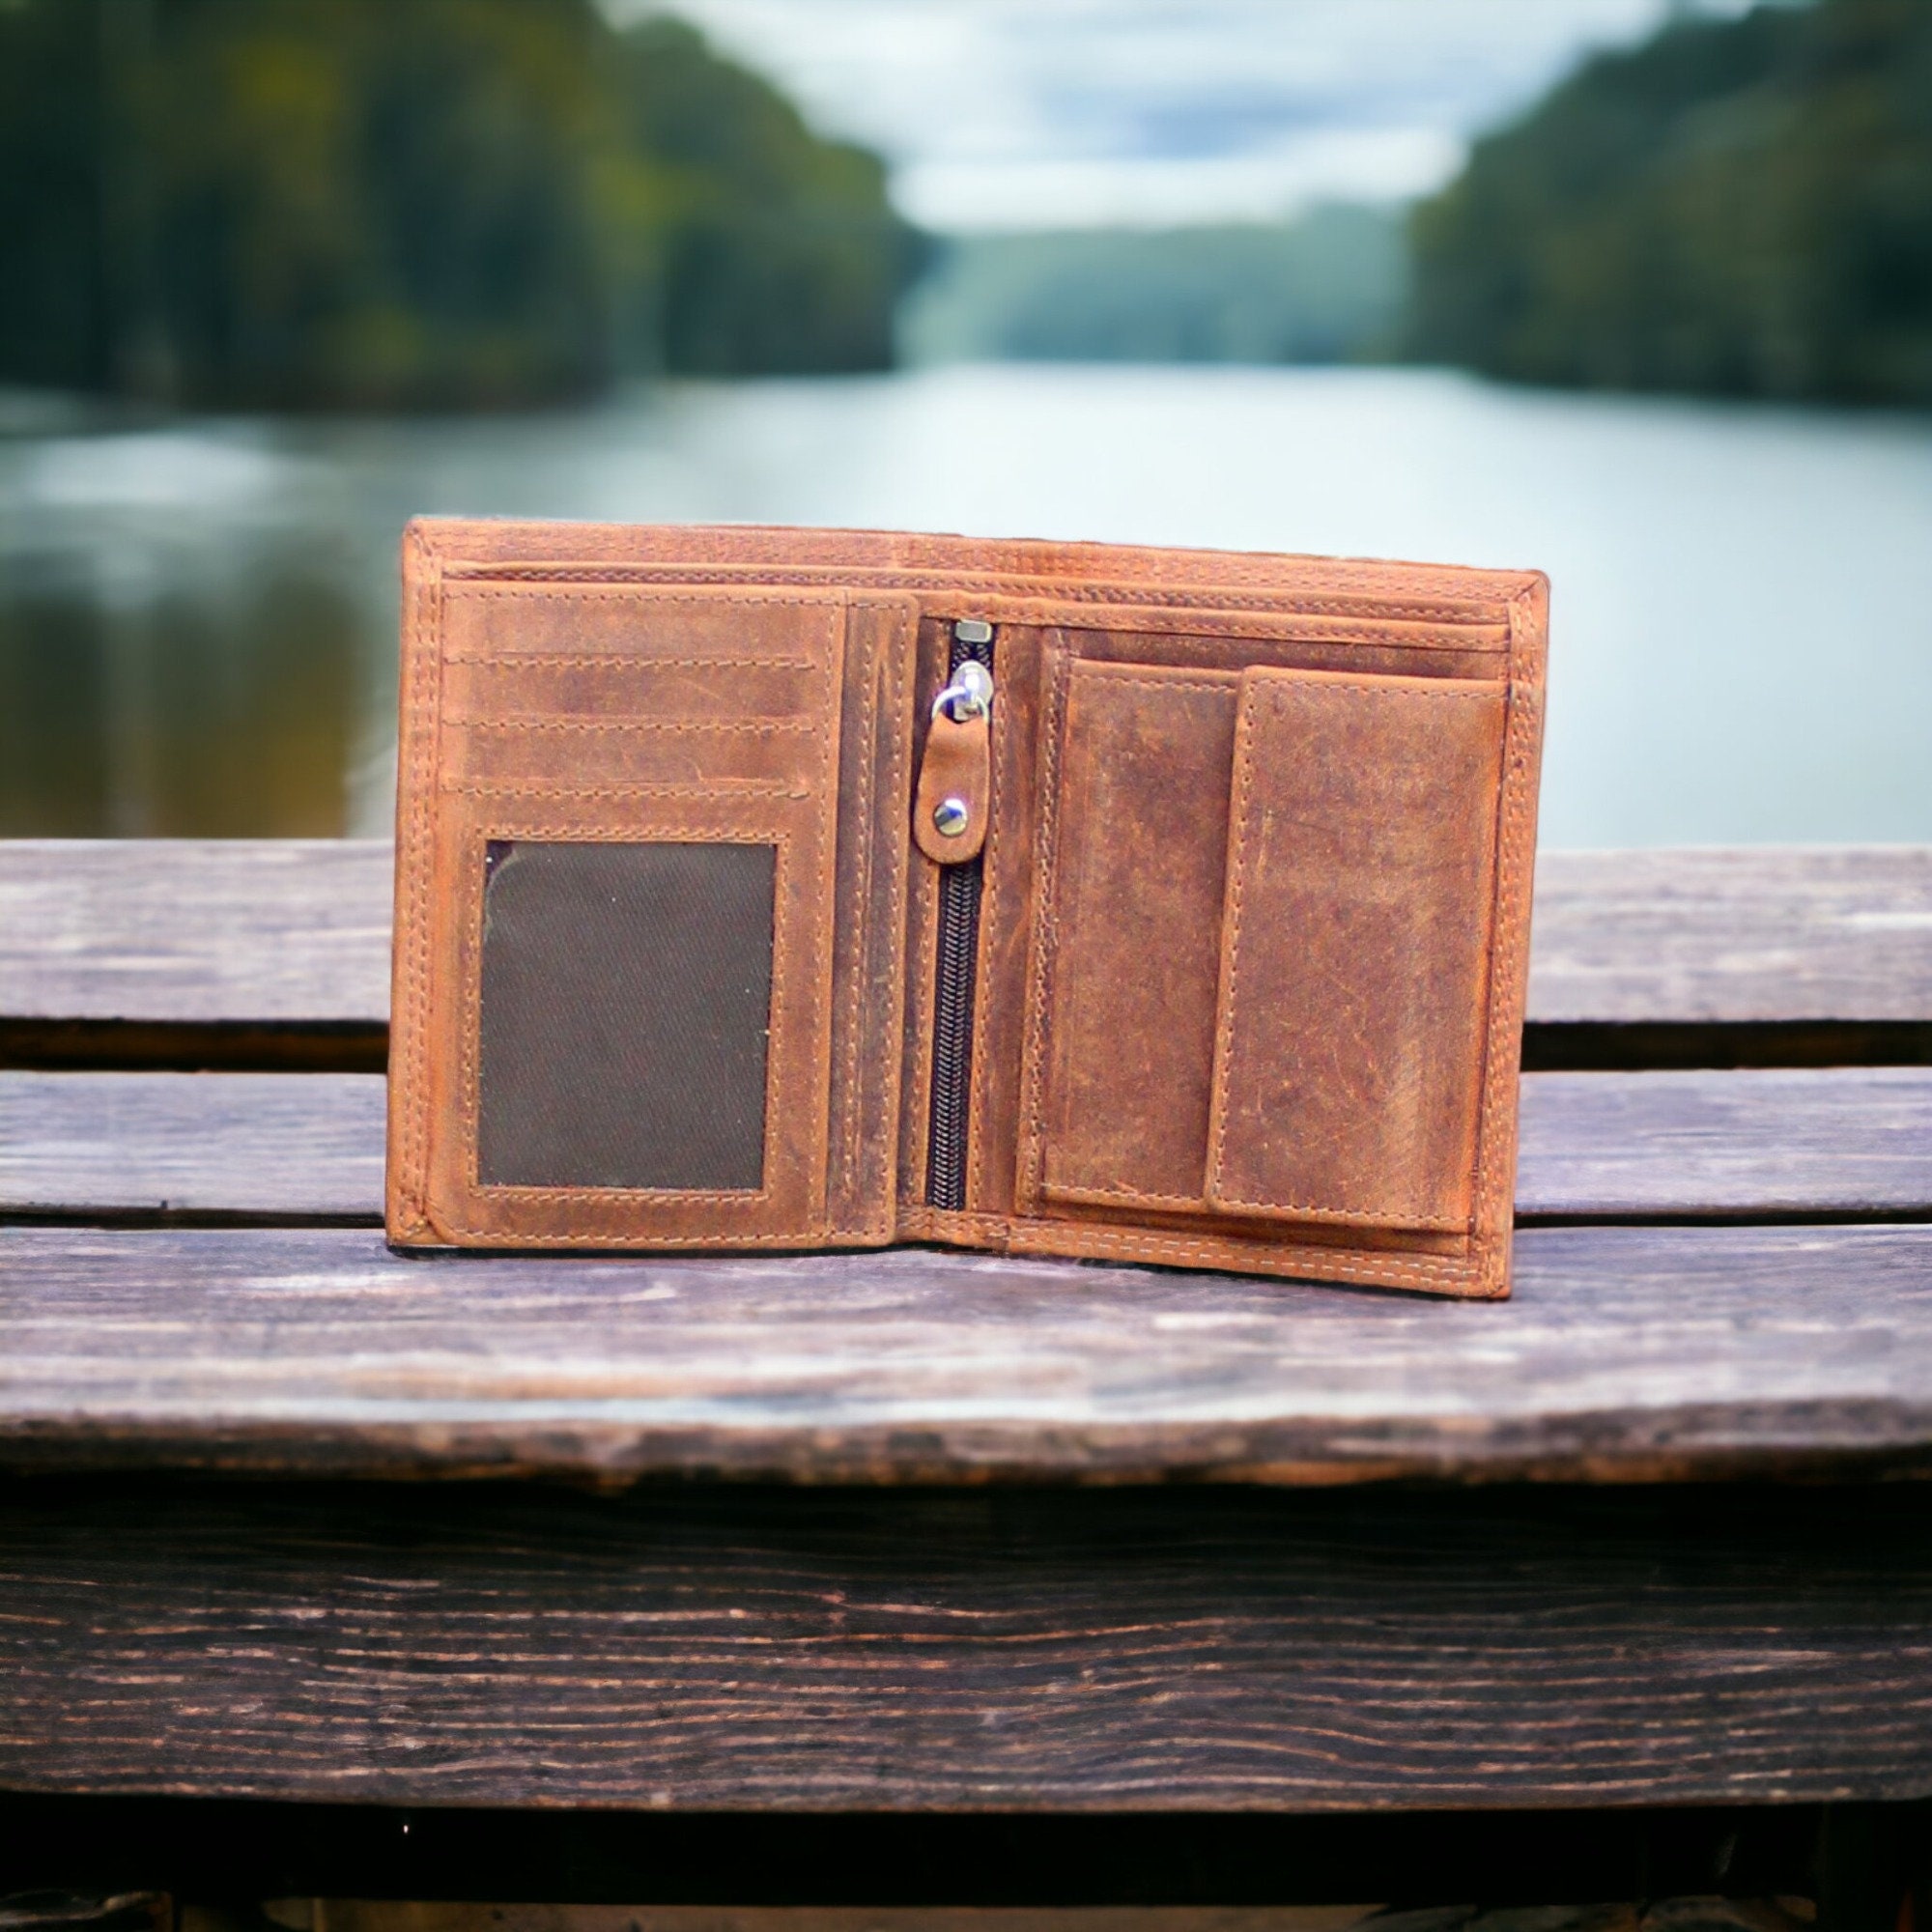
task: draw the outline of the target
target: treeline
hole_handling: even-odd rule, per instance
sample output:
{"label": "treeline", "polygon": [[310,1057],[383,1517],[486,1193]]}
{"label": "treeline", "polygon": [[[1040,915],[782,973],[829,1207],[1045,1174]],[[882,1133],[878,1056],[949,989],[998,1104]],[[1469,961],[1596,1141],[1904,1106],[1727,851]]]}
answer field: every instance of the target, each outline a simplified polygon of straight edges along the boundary
{"label": "treeline", "polygon": [[1734,21],[1677,19],[1638,50],[1594,57],[1518,124],[1479,142],[1462,177],[1413,214],[1414,302],[1411,345],[1415,354],[1526,382],[1798,398],[1932,403],[1932,5],[1926,0],[1823,0],[1805,9],[1767,5]]}
{"label": "treeline", "polygon": [[1279,223],[1241,223],[1169,230],[1096,230],[977,236],[948,242],[938,266],[911,298],[902,327],[906,349],[916,359],[1114,360],[1151,362],[1331,363],[1387,355],[1399,340],[1407,276],[1401,221],[1390,211],[1331,204]]}
{"label": "treeline", "polygon": [[629,372],[740,373],[867,369],[892,360],[894,308],[923,261],[923,239],[891,211],[877,156],[814,135],[772,86],[713,53],[690,27],[660,16],[619,33],[589,0],[0,0],[0,379],[201,406],[303,408],[497,407],[586,396]]}

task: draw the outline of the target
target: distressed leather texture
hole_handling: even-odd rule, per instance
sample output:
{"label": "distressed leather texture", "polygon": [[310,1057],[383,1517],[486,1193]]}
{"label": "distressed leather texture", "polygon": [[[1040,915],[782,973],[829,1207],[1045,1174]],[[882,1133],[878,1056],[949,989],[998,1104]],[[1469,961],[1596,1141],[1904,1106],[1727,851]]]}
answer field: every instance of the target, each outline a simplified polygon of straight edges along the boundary
{"label": "distressed leather texture", "polygon": [[[753,1251],[924,1243],[1247,1271],[1483,1298],[1506,1294],[1548,598],[1539,573],[867,532],[432,521],[407,534],[387,1226],[398,1246]],[[960,619],[993,625],[991,720],[933,731]],[[930,825],[939,798],[967,801],[970,828],[951,840]],[[955,853],[978,868],[978,895],[940,890]],[[944,1014],[962,988],[973,1018],[964,1058]],[[957,1093],[957,1132],[935,1125],[935,1091]],[[977,926],[941,905],[977,896]]]}

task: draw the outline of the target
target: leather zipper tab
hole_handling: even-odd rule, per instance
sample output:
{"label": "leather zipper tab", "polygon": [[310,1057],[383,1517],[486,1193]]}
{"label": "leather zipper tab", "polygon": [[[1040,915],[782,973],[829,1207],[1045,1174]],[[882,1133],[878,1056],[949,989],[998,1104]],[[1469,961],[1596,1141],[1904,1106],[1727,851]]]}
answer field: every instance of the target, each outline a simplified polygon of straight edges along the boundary
{"label": "leather zipper tab", "polygon": [[942,866],[956,866],[976,859],[983,848],[990,812],[990,733],[993,682],[989,668],[970,658],[954,670],[952,681],[935,700],[914,805],[914,838],[923,856]]}

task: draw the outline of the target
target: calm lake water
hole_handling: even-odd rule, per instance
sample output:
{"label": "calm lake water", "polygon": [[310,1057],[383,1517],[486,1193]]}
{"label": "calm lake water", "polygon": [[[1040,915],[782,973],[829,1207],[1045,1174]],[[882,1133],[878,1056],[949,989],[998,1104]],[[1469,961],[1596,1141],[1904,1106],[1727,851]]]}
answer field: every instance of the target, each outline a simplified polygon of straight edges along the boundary
{"label": "calm lake water", "polygon": [[393,745],[396,537],[412,512],[889,526],[1541,566],[1554,582],[1543,840],[1558,845],[1932,839],[1932,420],[1515,391],[1428,371],[961,367],[872,378],[668,386],[636,392],[588,413],[459,421],[207,419],[129,426],[16,396],[0,403],[0,835],[379,833],[387,830]]}

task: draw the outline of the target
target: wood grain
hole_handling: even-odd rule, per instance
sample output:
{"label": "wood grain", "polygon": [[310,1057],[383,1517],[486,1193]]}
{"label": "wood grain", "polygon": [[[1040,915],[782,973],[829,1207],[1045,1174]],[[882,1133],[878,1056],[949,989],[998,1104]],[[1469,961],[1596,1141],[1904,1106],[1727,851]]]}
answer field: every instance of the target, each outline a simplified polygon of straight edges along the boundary
{"label": "wood grain", "polygon": [[1586,1218],[1775,1217],[1784,1215],[1922,1215],[1932,1212],[1932,1067],[1851,1067],[1679,1072],[1527,1074],[1522,1083],[1517,1208],[1520,1219]]}
{"label": "wood grain", "polygon": [[[297,1021],[375,1024],[386,1021],[391,851],[384,841],[0,841],[0,1019],[196,1022]],[[1545,853],[1539,862],[1529,1009],[1532,1023],[1932,1021],[1932,846]]]}
{"label": "wood grain", "polygon": [[384,1186],[385,1083],[379,1074],[49,1072],[0,1071],[0,1213],[225,1216],[293,1220],[315,1217],[380,1223]]}
{"label": "wood grain", "polygon": [[392,853],[384,840],[0,840],[0,1016],[44,1020],[210,1022],[363,1022],[387,1020]]}
{"label": "wood grain", "polygon": [[[1850,1068],[1711,1073],[1530,1074],[1524,1078],[1517,1204],[1520,1219],[1877,1216],[1907,1218],[1932,1213],[1932,1068]],[[380,1077],[358,1075],[0,1072],[0,1214],[333,1220],[373,1225],[381,1220],[384,1091]]]}
{"label": "wood grain", "polygon": [[1924,1021],[1932,1017],[1932,846],[1699,849],[1543,853],[1538,865],[1528,1016],[1536,1022],[1637,1022]]}
{"label": "wood grain", "polygon": [[661,1492],[621,1499],[500,1487],[96,1485],[11,1485],[0,1503],[0,1783],[16,1791],[161,1792],[400,1804],[628,1806],[679,1810],[1233,1810],[1902,1799],[1932,1792],[1932,1494],[1916,1486],[1853,1492],[1531,1491],[1445,1493]]}
{"label": "wood grain", "polygon": [[373,1232],[347,1230],[99,1230],[18,1227],[0,1231],[0,1465],[25,1470],[149,1467],[370,1475],[553,1474],[613,1484],[659,1475],[857,1484],[1176,1481],[1324,1485],[1385,1477],[1656,1479],[1923,1470],[1932,1465],[1932,1228],[1548,1228],[1521,1232],[1515,1300],[1476,1305],[1240,1278],[911,1250],[784,1259],[397,1258]]}

